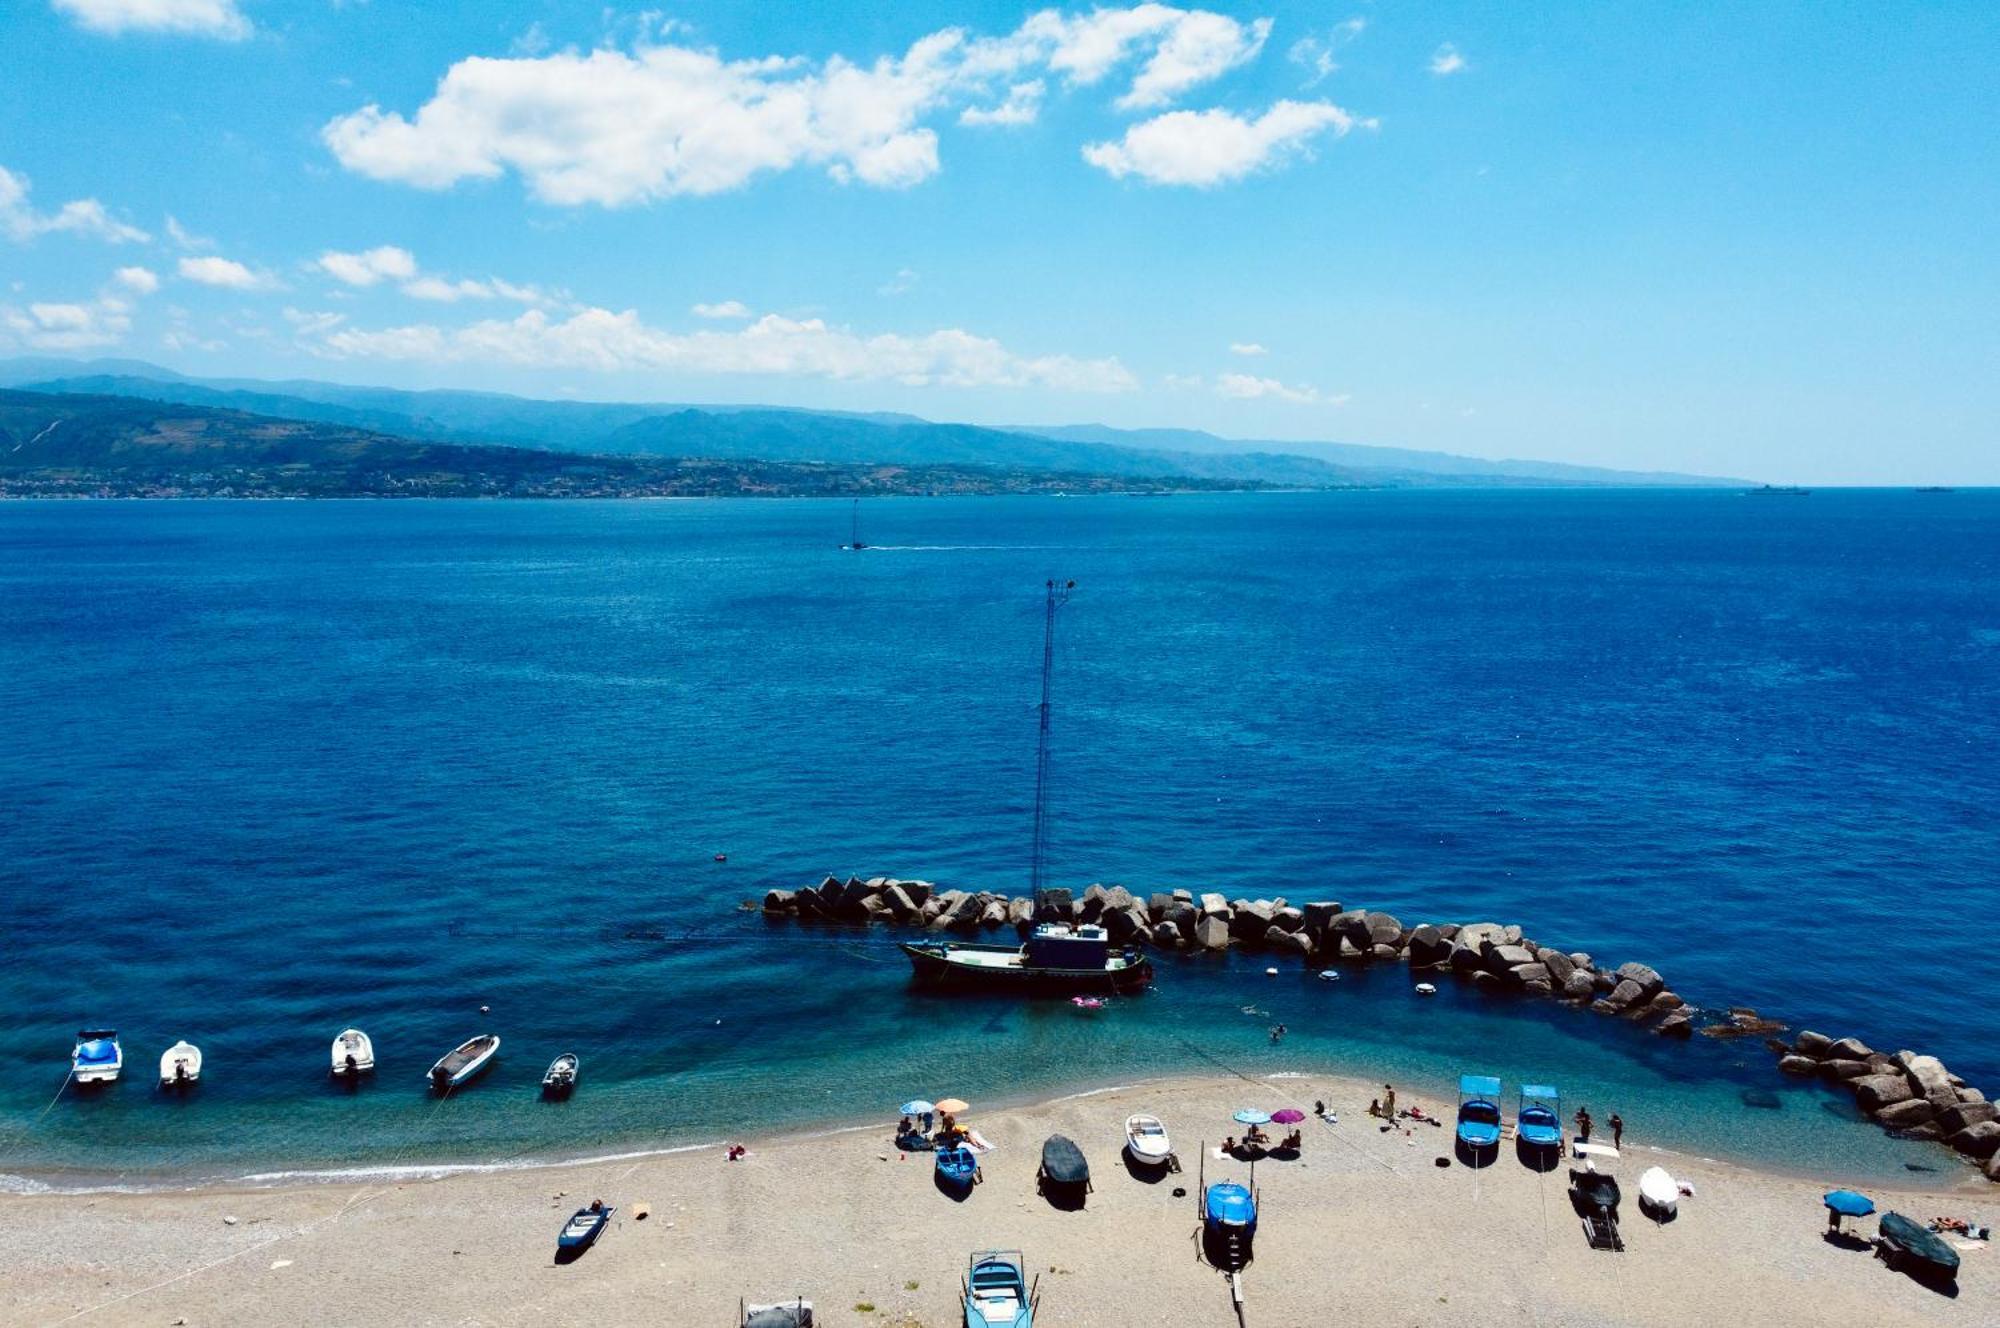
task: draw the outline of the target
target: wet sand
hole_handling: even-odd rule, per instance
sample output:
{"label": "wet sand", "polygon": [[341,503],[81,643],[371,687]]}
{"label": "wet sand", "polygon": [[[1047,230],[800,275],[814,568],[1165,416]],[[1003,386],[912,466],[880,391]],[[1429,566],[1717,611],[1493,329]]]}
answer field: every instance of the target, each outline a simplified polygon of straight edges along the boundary
{"label": "wet sand", "polygon": [[[1766,1324],[1989,1325],[2000,1321],[2000,1254],[1986,1246],[1964,1253],[1955,1297],[1888,1270],[1859,1244],[1829,1243],[1819,1194],[1842,1179],[1789,1176],[1654,1150],[1630,1134],[1619,1162],[1625,1253],[1590,1250],[1566,1193],[1566,1162],[1547,1174],[1526,1167],[1508,1143],[1489,1167],[1436,1166],[1451,1151],[1451,1129],[1407,1122],[1392,1131],[1364,1113],[1375,1085],[1318,1076],[1249,1080],[1221,1076],[1146,1083],[966,1117],[990,1144],[982,1184],[961,1202],[935,1188],[927,1155],[898,1155],[888,1126],[750,1141],[749,1156],[730,1163],[721,1148],[416,1180],[112,1194],[0,1196],[0,1322],[114,1324],[731,1325],[738,1301],[807,1296],[823,1324],[937,1328],[960,1324],[958,1285],[972,1249],[1019,1248],[1040,1280],[1042,1325],[1093,1328],[1236,1323],[1227,1280],[1198,1259],[1196,1177],[1249,1179],[1250,1165],[1214,1154],[1236,1108],[1329,1103],[1340,1123],[1306,1122],[1303,1155],[1255,1165],[1262,1217],[1254,1264],[1244,1274],[1243,1322],[1256,1328],[1296,1328],[1315,1323],[1571,1325]],[[1058,1131],[1078,1141],[1091,1163],[1094,1187],[1081,1211],[1057,1209],[1035,1192],[1040,1141]],[[1958,1190],[1869,1191],[1883,1209],[2000,1223],[2000,1192],[1970,1173]],[[1139,1110],[1161,1115],[1171,1131],[1184,1171],[1163,1176],[1134,1174],[1122,1157],[1122,1121]],[[568,1213],[595,1197],[620,1209],[598,1246],[568,1265],[554,1262],[555,1236]],[[1637,1176],[1656,1163],[1695,1187],[1674,1221],[1658,1225],[1638,1212]],[[1448,1117],[1453,1103],[1424,1099],[1420,1105]]]}

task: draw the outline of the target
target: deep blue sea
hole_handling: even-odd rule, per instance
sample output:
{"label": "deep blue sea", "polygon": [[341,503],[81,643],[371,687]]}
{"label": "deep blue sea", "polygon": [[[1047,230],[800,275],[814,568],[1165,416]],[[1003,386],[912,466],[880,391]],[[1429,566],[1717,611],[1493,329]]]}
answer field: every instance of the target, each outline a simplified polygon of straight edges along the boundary
{"label": "deep blue sea", "polygon": [[[1863,1176],[1949,1159],[1854,1124],[1844,1098],[1782,1081],[1755,1044],[1668,1045],[1609,1020],[1457,988],[1417,1001],[1399,968],[1323,983],[1254,959],[1166,961],[1154,993],[1087,1016],[1065,1005],[942,999],[912,992],[891,932],[768,923],[739,902],[836,871],[1019,891],[1027,877],[1044,579],[1075,578],[1056,646],[1051,879],[1345,901],[1417,919],[1518,921],[1543,942],[1654,963],[1687,998],[1934,1053],[1989,1091],[2000,1089],[2000,493],[1496,492],[878,501],[862,506],[869,551],[846,553],[847,505],[811,502],[0,503],[0,1173],[123,1182],[357,1166],[521,1162],[880,1118],[907,1096],[955,1093],[984,1105],[1182,1070],[1353,1071],[1437,1099],[1462,1069],[1550,1080],[1648,1142]],[[129,1078],[101,1096],[57,1095],[77,1027],[121,1028]],[[490,1028],[505,1039],[498,1070],[439,1107],[423,1094],[428,1063],[464,1036]],[[356,1094],[327,1085],[327,1043],[350,1022],[374,1034],[381,1072]],[[203,1086],[171,1102],[150,1087],[160,1050],[184,1036],[207,1051]],[[583,1055],[583,1088],[567,1105],[536,1101],[539,1072],[561,1050]]]}

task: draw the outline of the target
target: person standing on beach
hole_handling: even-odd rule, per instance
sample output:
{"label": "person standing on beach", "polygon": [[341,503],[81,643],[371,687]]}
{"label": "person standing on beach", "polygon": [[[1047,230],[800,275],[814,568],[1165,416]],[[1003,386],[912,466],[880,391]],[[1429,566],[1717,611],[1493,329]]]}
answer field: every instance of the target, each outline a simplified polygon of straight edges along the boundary
{"label": "person standing on beach", "polygon": [[1392,1085],[1385,1083],[1382,1109],[1383,1117],[1393,1122],[1397,1118],[1396,1111],[1396,1095]]}
{"label": "person standing on beach", "polygon": [[1622,1133],[1624,1124],[1620,1115],[1615,1112],[1609,1118],[1608,1122],[1613,1133],[1613,1148],[1622,1147]]}
{"label": "person standing on beach", "polygon": [[1577,1143],[1589,1143],[1592,1124],[1592,1119],[1586,1107],[1580,1106],[1575,1115],[1575,1120],[1577,1128]]}

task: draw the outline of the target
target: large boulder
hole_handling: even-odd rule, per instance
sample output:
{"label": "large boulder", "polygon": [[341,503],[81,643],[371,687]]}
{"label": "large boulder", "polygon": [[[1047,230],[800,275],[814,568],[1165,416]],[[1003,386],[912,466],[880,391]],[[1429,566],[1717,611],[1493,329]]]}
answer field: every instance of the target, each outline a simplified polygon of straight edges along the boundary
{"label": "large boulder", "polygon": [[1452,943],[1444,938],[1437,927],[1426,924],[1416,927],[1411,934],[1409,944],[1409,960],[1413,965],[1423,967],[1434,966],[1448,959],[1453,948]]}
{"label": "large boulder", "polygon": [[1477,945],[1469,945],[1461,938],[1453,947],[1448,958],[1449,965],[1455,972],[1466,973],[1479,970],[1484,962],[1484,955]]}
{"label": "large boulder", "polygon": [[1310,956],[1312,949],[1312,943],[1309,937],[1301,931],[1282,931],[1274,928],[1266,933],[1266,941],[1274,951],[1295,955],[1301,958]]}
{"label": "large boulder", "polygon": [[1905,1076],[1898,1074],[1875,1074],[1851,1081],[1851,1086],[1862,1109],[1871,1113],[1892,1105],[1914,1099],[1917,1095]]}
{"label": "large boulder", "polygon": [[1822,1077],[1830,1081],[1843,1081],[1861,1078],[1875,1072],[1869,1062],[1856,1060],[1834,1059],[1827,1059],[1817,1062],[1818,1071]]}
{"label": "large boulder", "polygon": [[1837,1040],[1828,1047],[1825,1054],[1828,1058],[1868,1062],[1877,1054],[1864,1043],[1852,1037],[1846,1037]]}
{"label": "large boulder", "polygon": [[1898,1130],[1912,1129],[1930,1122],[1936,1118],[1936,1110],[1926,1099],[1912,1098],[1908,1100],[1887,1105],[1873,1112],[1874,1118],[1885,1127]]}
{"label": "large boulder", "polygon": [[1262,941],[1266,931],[1270,929],[1275,912],[1269,900],[1237,901],[1232,908],[1230,923],[1231,934],[1243,942],[1254,944]]}
{"label": "large boulder", "polygon": [[892,883],[901,887],[904,893],[914,904],[921,906],[935,890],[931,882],[919,880],[907,880]]}
{"label": "large boulder", "polygon": [[1025,896],[1017,896],[1008,901],[1008,921],[1017,927],[1032,922],[1034,909],[1032,900]]}
{"label": "large boulder", "polygon": [[1520,986],[1539,989],[1544,992],[1554,990],[1549,971],[1545,965],[1539,962],[1528,962],[1512,966],[1508,971],[1513,982]]}
{"label": "large boulder", "polygon": [[785,890],[773,889],[766,892],[763,902],[763,910],[767,913],[788,913],[797,909],[795,892]]}
{"label": "large boulder", "polygon": [[1650,998],[1664,987],[1664,981],[1658,972],[1645,964],[1632,962],[1621,965],[1615,972],[1621,982],[1633,982],[1640,988],[1643,997]]}
{"label": "large boulder", "polygon": [[1196,941],[1204,950],[1219,951],[1227,949],[1230,943],[1230,931],[1228,923],[1221,917],[1210,915],[1201,918],[1196,927],[1195,936]]}
{"label": "large boulder", "polygon": [[1669,1014],[1655,1027],[1654,1032],[1660,1036],[1686,1039],[1692,1036],[1693,1029],[1692,1018],[1684,1009]]}
{"label": "large boulder", "polygon": [[1585,970],[1573,970],[1562,986],[1561,993],[1564,1000],[1581,1001],[1591,1000],[1595,993],[1595,986],[1590,975]]}
{"label": "large boulder", "polygon": [[1126,907],[1107,911],[1101,916],[1112,944],[1121,945],[1129,943],[1135,938],[1146,934],[1150,925],[1143,908],[1131,901],[1128,894]]}
{"label": "large boulder", "polygon": [[1329,920],[1328,930],[1353,943],[1357,948],[1364,949],[1373,943],[1366,924],[1367,913],[1363,910],[1343,910]]}
{"label": "large boulder", "polygon": [[1132,908],[1137,901],[1130,891],[1122,886],[1115,886],[1106,891],[1103,911],[1110,912]]}
{"label": "large boulder", "polygon": [[1992,1103],[1982,1102],[1972,1103],[1958,1103],[1940,1111],[1937,1118],[1948,1135],[1975,1125],[1993,1122],[2000,1113]]}
{"label": "large boulder", "polygon": [[1520,944],[1524,938],[1524,930],[1518,925],[1510,924],[1502,928],[1500,943],[1507,944]]}
{"label": "large boulder", "polygon": [[1902,1065],[1915,1091],[1941,1110],[1957,1103],[1957,1093],[1944,1066],[1936,1057],[1899,1052],[1896,1058]]}
{"label": "large boulder", "polygon": [[1336,901],[1317,901],[1308,903],[1303,907],[1304,926],[1307,931],[1316,935],[1324,934],[1333,918],[1341,913],[1341,904]]}
{"label": "large boulder", "polygon": [[1533,953],[1518,945],[1501,944],[1492,947],[1488,952],[1489,967],[1497,973],[1511,970],[1521,965],[1537,962]]}
{"label": "large boulder", "polygon": [[1009,920],[1009,905],[1005,899],[992,899],[982,909],[979,921],[982,927],[993,928],[1006,925]]}
{"label": "large boulder", "polygon": [[1630,979],[1621,979],[1605,999],[1605,1003],[1615,1012],[1623,1012],[1645,997],[1647,993],[1639,983]]}
{"label": "large boulder", "polygon": [[1195,895],[1188,888],[1176,888],[1170,893],[1173,900],[1191,905],[1196,903]]}
{"label": "large boulder", "polygon": [[1796,1054],[1786,1054],[1779,1059],[1778,1067],[1782,1073],[1802,1077],[1808,1077],[1816,1074],[1819,1063],[1807,1056]]}
{"label": "large boulder", "polygon": [[1302,910],[1288,906],[1274,910],[1271,921],[1272,928],[1279,931],[1290,933],[1300,932],[1304,926],[1304,915]]}
{"label": "large boulder", "polygon": [[1993,1157],[1988,1159],[1984,1172],[1989,1181],[2000,1182],[2000,1153],[1996,1153]]}
{"label": "large boulder", "polygon": [[1399,959],[1401,955],[1401,951],[1397,945],[1386,943],[1376,943],[1369,947],[1367,954],[1373,959],[1380,961],[1393,961]]}
{"label": "large boulder", "polygon": [[1097,922],[1101,918],[1106,906],[1107,891],[1100,883],[1094,883],[1086,887],[1076,906],[1076,916],[1078,920],[1087,923]]}
{"label": "large boulder", "polygon": [[1168,906],[1163,922],[1176,928],[1185,940],[1193,940],[1195,928],[1200,916],[1199,912],[1188,902],[1176,900]]}
{"label": "large boulder", "polygon": [[1826,1035],[1809,1030],[1802,1030],[1794,1039],[1791,1050],[1793,1054],[1819,1060],[1828,1056],[1834,1040]]}
{"label": "large boulder", "polygon": [[862,899],[861,912],[864,920],[870,922],[882,921],[886,922],[896,920],[893,909],[883,894],[871,894]]}
{"label": "large boulder", "polygon": [[1403,925],[1395,916],[1379,911],[1372,911],[1365,914],[1365,922],[1371,943],[1375,945],[1401,945],[1405,932]]}
{"label": "large boulder", "polygon": [[1968,1126],[1947,1135],[1946,1142],[1961,1154],[1980,1159],[1990,1158],[2000,1151],[2000,1122],[1990,1120]]}
{"label": "large boulder", "polygon": [[1205,917],[1221,917],[1226,919],[1230,912],[1229,903],[1222,894],[1210,892],[1200,895],[1200,912]]}
{"label": "large boulder", "polygon": [[1153,944],[1160,949],[1176,949],[1186,944],[1187,939],[1179,928],[1172,921],[1163,921],[1153,925],[1150,933]]}
{"label": "large boulder", "polygon": [[1566,954],[1552,947],[1544,947],[1537,951],[1537,957],[1548,969],[1552,980],[1559,985],[1565,984],[1570,976],[1576,969],[1574,961]]}
{"label": "large boulder", "polygon": [[1151,920],[1156,922],[1164,919],[1167,909],[1174,903],[1174,895],[1163,892],[1155,892],[1150,895],[1147,905],[1147,911]]}
{"label": "large boulder", "polygon": [[1069,921],[1073,917],[1074,905],[1070,890],[1062,887],[1048,887],[1040,891],[1040,899],[1034,911],[1034,917],[1037,922],[1056,921]]}

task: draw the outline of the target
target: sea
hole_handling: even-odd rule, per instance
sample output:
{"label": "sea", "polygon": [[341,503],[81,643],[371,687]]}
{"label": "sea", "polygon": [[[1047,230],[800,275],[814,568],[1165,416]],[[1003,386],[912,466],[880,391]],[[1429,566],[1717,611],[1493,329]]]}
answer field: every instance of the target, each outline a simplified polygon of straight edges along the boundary
{"label": "sea", "polygon": [[[1401,967],[1350,968],[1335,982],[1257,954],[1163,959],[1154,990],[1087,1013],[1065,1002],[949,997],[913,990],[894,930],[766,920],[760,895],[851,872],[1021,893],[1028,877],[1047,581],[1076,582],[1055,620],[1047,878],[1385,908],[1409,922],[1495,920],[1602,960],[1652,963],[1688,1001],[1935,1054],[1975,1084],[2000,1091],[2000,491],[1430,491],[876,500],[860,505],[863,551],[848,551],[849,505],[815,500],[0,502],[0,1172],[14,1189],[154,1186],[506,1167],[887,1122],[906,1098],[966,1097],[974,1110],[1184,1073],[1241,1075],[1245,1107],[1289,1104],[1320,1074],[1358,1075],[1449,1111],[1461,1072],[1549,1083],[1639,1143],[1850,1180],[1953,1181],[1969,1173],[1938,1147],[1895,1141],[1859,1122],[1845,1094],[1782,1078],[1760,1040],[1669,1043],[1616,1019],[1444,982],[1425,1000]],[[83,1026],[120,1029],[129,1070],[108,1092],[64,1088],[73,1035]],[[480,1031],[503,1037],[495,1070],[442,1102],[425,1093],[430,1062]],[[380,1070],[357,1090],[328,1081],[329,1043],[348,1024],[373,1035]],[[200,1087],[170,1096],[152,1086],[159,1053],[182,1037],[206,1052]],[[584,1068],[571,1101],[539,1101],[542,1069],[571,1050]],[[1222,1121],[1169,1121],[1178,1137],[1224,1134]]]}

